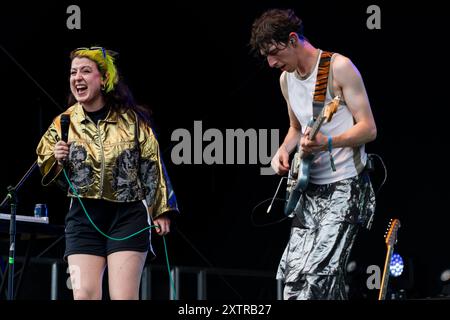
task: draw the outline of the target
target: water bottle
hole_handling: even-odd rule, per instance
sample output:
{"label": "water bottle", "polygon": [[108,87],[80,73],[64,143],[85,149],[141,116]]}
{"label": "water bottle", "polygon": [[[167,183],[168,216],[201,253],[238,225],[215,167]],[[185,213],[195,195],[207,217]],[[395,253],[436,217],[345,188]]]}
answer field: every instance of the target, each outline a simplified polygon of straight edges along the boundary
{"label": "water bottle", "polygon": [[38,218],[45,217],[47,217],[47,208],[46,204],[36,204],[34,210],[34,216]]}

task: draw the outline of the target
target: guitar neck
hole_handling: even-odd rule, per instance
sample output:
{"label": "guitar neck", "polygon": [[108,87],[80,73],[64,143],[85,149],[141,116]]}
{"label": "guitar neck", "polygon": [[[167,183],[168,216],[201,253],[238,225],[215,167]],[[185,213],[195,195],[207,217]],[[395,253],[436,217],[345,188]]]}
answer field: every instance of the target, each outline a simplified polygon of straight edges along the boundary
{"label": "guitar neck", "polygon": [[[318,117],[314,122],[308,135],[308,137],[310,140],[314,140],[321,126],[325,120],[325,118],[322,113],[318,116]],[[304,155],[304,154],[299,145],[298,144],[299,155],[300,159],[303,159]]]}
{"label": "guitar neck", "polygon": [[392,258],[393,252],[393,247],[389,245],[388,246],[386,257],[383,274],[382,279],[378,300],[385,300],[386,295],[387,291],[389,278],[390,268],[390,263]]}
{"label": "guitar neck", "polygon": [[322,113],[321,113],[316,120],[313,125],[309,133],[309,138],[310,140],[314,140],[321,126],[325,120],[325,118]]}

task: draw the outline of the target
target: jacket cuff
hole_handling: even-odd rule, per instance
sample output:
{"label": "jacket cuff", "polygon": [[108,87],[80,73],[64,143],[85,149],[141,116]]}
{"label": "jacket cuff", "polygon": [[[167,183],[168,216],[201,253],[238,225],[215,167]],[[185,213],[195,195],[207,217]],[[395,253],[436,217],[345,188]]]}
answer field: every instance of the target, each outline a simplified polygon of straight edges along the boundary
{"label": "jacket cuff", "polygon": [[63,169],[62,166],[58,171],[57,168],[57,163],[56,159],[52,159],[53,163],[50,166],[49,170],[44,175],[41,181],[41,184],[46,187],[52,184],[57,180],[61,173]]}

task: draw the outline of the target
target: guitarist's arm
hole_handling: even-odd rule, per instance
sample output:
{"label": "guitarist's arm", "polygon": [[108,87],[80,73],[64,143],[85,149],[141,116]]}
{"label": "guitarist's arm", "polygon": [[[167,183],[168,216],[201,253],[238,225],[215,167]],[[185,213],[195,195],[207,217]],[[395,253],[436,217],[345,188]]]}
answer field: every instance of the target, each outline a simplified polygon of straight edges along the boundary
{"label": "guitarist's arm", "polygon": [[295,115],[292,110],[287,93],[286,88],[285,72],[283,72],[280,78],[280,87],[287,104],[290,123],[290,126],[287,134],[283,142],[274,156],[271,162],[271,166],[276,173],[281,175],[287,173],[289,170],[289,154],[295,149],[299,142],[301,137],[301,126]]}
{"label": "guitarist's arm", "polygon": [[333,69],[337,85],[341,87],[348,107],[352,114],[356,122],[354,126],[345,132],[333,138],[333,147],[355,147],[371,141],[376,138],[377,130],[364,84],[361,76],[358,70],[348,58],[338,55],[335,60]]}
{"label": "guitarist's arm", "polygon": [[[332,145],[334,148],[347,147],[356,147],[376,139],[377,130],[364,84],[361,75],[357,69],[349,59],[341,55],[337,55],[332,66],[334,78],[334,85],[336,94],[340,93],[345,99],[347,106],[352,114],[355,122],[354,126],[341,134],[332,137]],[[327,137],[323,135],[319,132],[314,141],[307,140],[305,136],[301,143],[302,149],[308,152],[315,152],[327,150]]]}

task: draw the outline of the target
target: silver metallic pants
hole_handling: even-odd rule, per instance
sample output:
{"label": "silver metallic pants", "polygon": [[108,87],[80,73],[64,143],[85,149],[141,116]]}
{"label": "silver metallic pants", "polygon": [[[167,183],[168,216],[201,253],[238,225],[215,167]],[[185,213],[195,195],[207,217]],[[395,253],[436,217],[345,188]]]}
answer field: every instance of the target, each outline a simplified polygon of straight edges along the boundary
{"label": "silver metallic pants", "polygon": [[375,209],[375,196],[368,175],[363,173],[358,176],[327,185],[309,185],[296,207],[289,241],[282,256],[276,278],[284,281],[284,291],[283,296],[285,300],[333,299],[334,300],[347,298],[345,287],[345,270],[348,258],[357,233],[361,226],[369,228]]}

